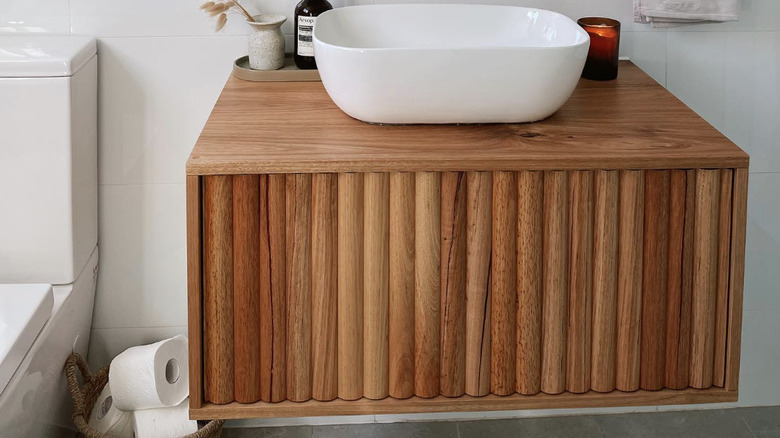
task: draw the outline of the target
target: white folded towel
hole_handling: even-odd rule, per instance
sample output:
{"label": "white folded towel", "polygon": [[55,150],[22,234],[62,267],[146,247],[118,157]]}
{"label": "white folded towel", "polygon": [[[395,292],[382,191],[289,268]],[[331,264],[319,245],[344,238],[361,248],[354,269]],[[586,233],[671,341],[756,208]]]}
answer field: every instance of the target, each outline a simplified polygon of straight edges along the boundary
{"label": "white folded towel", "polygon": [[640,23],[652,23],[654,27],[673,27],[688,24],[693,24],[711,21],[717,22],[734,21],[738,20],[740,7],[739,0],[633,0],[634,6],[634,21]]}

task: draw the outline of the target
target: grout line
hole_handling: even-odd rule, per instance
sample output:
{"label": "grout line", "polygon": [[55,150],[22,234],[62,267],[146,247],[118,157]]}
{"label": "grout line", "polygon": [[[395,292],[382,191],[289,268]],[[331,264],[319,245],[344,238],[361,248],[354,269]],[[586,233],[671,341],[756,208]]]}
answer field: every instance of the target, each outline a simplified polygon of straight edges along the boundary
{"label": "grout line", "polygon": [[757,436],[750,426],[750,425],[741,414],[739,416],[742,421],[746,426],[750,432],[753,436],[753,437],[757,438]]}

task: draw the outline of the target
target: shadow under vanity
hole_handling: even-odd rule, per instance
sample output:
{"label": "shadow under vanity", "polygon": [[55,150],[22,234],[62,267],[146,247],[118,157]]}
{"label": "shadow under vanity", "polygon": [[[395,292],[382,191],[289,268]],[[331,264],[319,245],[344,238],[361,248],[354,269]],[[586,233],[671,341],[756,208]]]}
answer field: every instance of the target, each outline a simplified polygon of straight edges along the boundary
{"label": "shadow under vanity", "polygon": [[730,402],[737,400],[741,331],[748,155],[632,64],[623,61],[617,81],[582,81],[566,105],[549,119],[531,124],[378,126],[355,121],[336,107],[319,82],[261,83],[229,79],[187,163],[188,264],[191,414],[196,419],[403,413]]}

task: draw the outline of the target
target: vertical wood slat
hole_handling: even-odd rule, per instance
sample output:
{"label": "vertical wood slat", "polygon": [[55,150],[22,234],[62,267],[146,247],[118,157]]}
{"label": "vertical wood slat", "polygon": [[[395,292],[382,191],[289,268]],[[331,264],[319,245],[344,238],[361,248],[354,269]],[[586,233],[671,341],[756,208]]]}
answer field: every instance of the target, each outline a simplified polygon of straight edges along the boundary
{"label": "vertical wood slat", "polygon": [[518,175],[517,228],[517,332],[516,355],[516,389],[518,393],[529,395],[538,393],[541,388],[542,314],[542,278],[543,214],[543,172],[520,171]]}
{"label": "vertical wood slat", "polygon": [[437,172],[417,172],[415,176],[415,351],[415,395],[426,398],[438,396],[440,392],[440,338],[439,333],[440,317],[439,313],[440,301],[440,225],[441,175]]}
{"label": "vertical wood slat", "polygon": [[389,173],[365,173],[364,178],[364,289],[364,347],[363,366],[364,372],[363,393],[365,397],[372,399],[381,399],[387,396],[389,391],[388,356],[388,307],[389,267],[388,255],[389,251]]}
{"label": "vertical wood slat", "polygon": [[338,389],[339,399],[354,400],[363,397],[363,218],[363,173],[340,173],[338,177]]}
{"label": "vertical wood slat", "polygon": [[262,401],[277,402],[287,399],[286,384],[286,316],[287,310],[286,293],[286,178],[283,174],[260,176],[260,313],[260,357],[261,369],[260,380]]}
{"label": "vertical wood slat", "polygon": [[542,363],[541,391],[550,394],[557,394],[563,392],[566,386],[567,304],[568,271],[568,174],[564,171],[544,171],[544,197],[543,272]]}
{"label": "vertical wood slat", "polygon": [[234,353],[235,369],[234,374],[235,400],[241,403],[252,403],[260,400],[260,289],[260,218],[259,179],[258,175],[236,175],[232,177],[233,203],[233,267],[234,275],[233,284],[234,306]]}
{"label": "vertical wood slat", "polygon": [[312,394],[311,357],[311,336],[312,332],[311,319],[311,233],[312,179],[311,174],[287,174],[287,228],[286,232],[287,244],[287,394],[288,399],[294,401],[305,401],[310,399]]}
{"label": "vertical wood slat", "polygon": [[591,340],[592,287],[593,201],[593,174],[589,171],[572,171],[569,178],[569,270],[568,297],[568,320],[566,373],[567,391],[574,393],[583,393],[590,390]]}
{"label": "vertical wood slat", "polygon": [[644,200],[644,171],[620,170],[619,181],[618,278],[617,342],[616,351],[617,360],[616,369],[616,388],[623,391],[633,391],[639,389],[640,379],[640,350],[642,287],[642,270],[636,268],[642,264],[643,244]]}
{"label": "vertical wood slat", "polygon": [[493,179],[492,261],[491,272],[492,285],[491,290],[491,392],[498,395],[507,395],[516,392],[515,374],[516,338],[517,278],[517,174],[513,172],[494,172]]}
{"label": "vertical wood slat", "polygon": [[441,301],[441,362],[440,385],[441,394],[448,397],[458,397],[465,393],[466,352],[465,348],[466,324],[466,205],[467,180],[464,172],[443,172],[441,178],[441,265],[440,269]]}
{"label": "vertical wood slat", "polygon": [[671,174],[670,187],[670,213],[667,292],[665,386],[674,389],[682,389],[688,386],[689,374],[692,260],[692,253],[691,249],[694,219],[695,171],[673,170]]}
{"label": "vertical wood slat", "polygon": [[732,196],[733,173],[731,169],[722,169],[720,172],[718,233],[717,288],[715,332],[714,364],[713,385],[720,387],[725,386],[727,335],[728,325],[729,279],[731,232]]}
{"label": "vertical wood slat", "polygon": [[740,365],[744,277],[747,205],[748,177],[748,168],[743,168],[733,169],[732,202],[730,261],[728,317],[727,327],[728,333],[726,352],[725,389],[735,392],[738,388]]}
{"label": "vertical wood slat", "polygon": [[491,321],[490,288],[491,280],[490,275],[492,235],[492,172],[467,172],[467,234],[466,289],[466,393],[472,396],[486,396],[490,390],[490,331]]}
{"label": "vertical wood slat", "polygon": [[690,377],[690,386],[697,388],[709,388],[713,383],[715,336],[715,318],[717,290],[718,232],[719,204],[719,170],[696,170],[696,189],[693,264],[692,331]]}
{"label": "vertical wood slat", "polygon": [[334,400],[338,395],[337,342],[337,293],[337,237],[338,233],[337,216],[337,174],[313,174],[312,179],[312,260],[311,264],[312,274],[312,397],[318,401]]}
{"label": "vertical wood slat", "polygon": [[389,264],[389,395],[396,398],[408,398],[414,395],[414,364],[415,266],[415,235],[414,231],[415,211],[415,174],[407,172],[398,172],[390,174],[390,187]]}
{"label": "vertical wood slat", "polygon": [[203,398],[203,341],[202,262],[202,208],[201,177],[188,175],[186,179],[187,260],[188,334],[188,351],[190,407],[194,409],[202,407]]}
{"label": "vertical wood slat", "polygon": [[642,308],[640,387],[646,390],[655,390],[663,388],[665,381],[666,304],[668,263],[670,171],[662,170],[648,170],[645,175],[645,203]]}
{"label": "vertical wood slat", "polygon": [[614,390],[616,385],[617,297],[618,201],[618,171],[596,171],[594,178],[594,218],[593,251],[593,287],[591,388],[599,392],[608,392]]}
{"label": "vertical wood slat", "polygon": [[233,292],[232,191],[232,176],[206,176],[204,180],[204,330],[204,367],[205,399],[216,404],[225,404],[234,400]]}

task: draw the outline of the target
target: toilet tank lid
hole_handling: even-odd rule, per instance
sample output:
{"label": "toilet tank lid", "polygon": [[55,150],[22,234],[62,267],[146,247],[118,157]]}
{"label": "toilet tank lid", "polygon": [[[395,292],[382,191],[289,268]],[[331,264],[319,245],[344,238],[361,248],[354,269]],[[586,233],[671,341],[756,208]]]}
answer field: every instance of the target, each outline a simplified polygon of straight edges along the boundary
{"label": "toilet tank lid", "polygon": [[48,284],[0,284],[0,395],[5,388],[51,315],[54,302],[52,287]]}
{"label": "toilet tank lid", "polygon": [[18,36],[0,36],[0,78],[47,77],[66,77],[74,74],[90,59],[96,54],[96,43],[94,38],[79,36]]}

